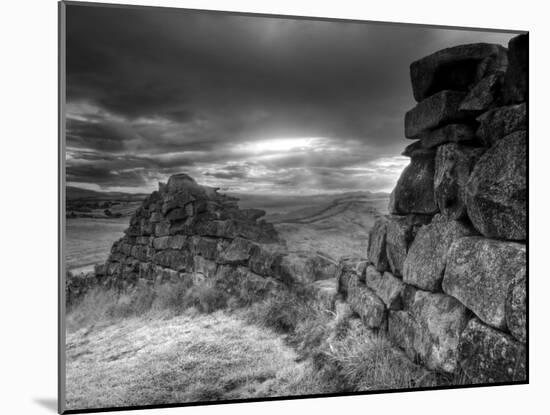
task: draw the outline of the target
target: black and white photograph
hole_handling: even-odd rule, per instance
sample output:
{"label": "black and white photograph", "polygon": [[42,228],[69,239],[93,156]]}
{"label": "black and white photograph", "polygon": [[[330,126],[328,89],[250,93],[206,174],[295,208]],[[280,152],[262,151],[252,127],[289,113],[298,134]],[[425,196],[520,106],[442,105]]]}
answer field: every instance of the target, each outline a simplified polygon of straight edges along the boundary
{"label": "black and white photograph", "polygon": [[528,383],[528,250],[529,32],[500,28],[485,29],[175,8],[72,2],[60,2],[60,311],[60,412],[74,412],[238,402],[501,385],[516,389]]}

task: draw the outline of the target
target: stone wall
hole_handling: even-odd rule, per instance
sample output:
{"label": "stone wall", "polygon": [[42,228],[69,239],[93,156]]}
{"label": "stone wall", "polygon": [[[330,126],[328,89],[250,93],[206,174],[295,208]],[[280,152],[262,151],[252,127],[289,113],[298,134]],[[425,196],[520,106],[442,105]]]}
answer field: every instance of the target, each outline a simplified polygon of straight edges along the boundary
{"label": "stone wall", "polygon": [[413,360],[435,371],[464,374],[468,381],[475,383],[526,381],[526,328],[527,146],[527,70],[528,36],[520,35],[511,40],[507,49],[499,45],[477,44],[458,46],[440,51],[412,63],[410,71],[414,97],[419,103],[405,115],[405,137],[414,140],[402,153],[412,160],[402,173],[391,195],[389,215],[379,219],[371,230],[366,262],[345,260],[341,263],[338,274],[338,290],[367,326],[384,334]]}
{"label": "stone wall", "polygon": [[124,236],[113,244],[109,257],[105,264],[96,267],[92,275],[68,278],[67,294],[70,304],[92,287],[102,285],[121,290],[140,284],[152,285],[170,283],[187,282],[190,287],[206,283],[223,290],[230,297],[252,296],[259,299],[277,290],[299,284],[313,284],[316,280],[330,278],[334,275],[337,265],[319,255],[288,251],[285,242],[280,239],[273,225],[259,219],[266,213],[258,209],[238,209],[238,199],[219,194],[216,189],[197,184],[194,179],[185,174],[170,176],[167,184],[159,183],[159,189],[147,197],[131,218]]}

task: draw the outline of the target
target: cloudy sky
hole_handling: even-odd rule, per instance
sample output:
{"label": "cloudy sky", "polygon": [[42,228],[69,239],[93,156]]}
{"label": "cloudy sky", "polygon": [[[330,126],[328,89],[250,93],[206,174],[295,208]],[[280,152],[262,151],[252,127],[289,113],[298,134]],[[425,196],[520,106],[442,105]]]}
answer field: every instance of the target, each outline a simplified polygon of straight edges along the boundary
{"label": "cloudy sky", "polygon": [[412,61],[442,48],[464,43],[483,42],[506,44],[513,34],[450,30],[396,25],[345,23],[243,16],[174,10],[78,6],[67,6],[67,41],[66,172],[68,185],[98,190],[149,192],[173,173],[186,172],[201,183],[236,192],[300,194],[359,190],[390,191],[408,160],[398,155],[407,144],[403,134],[403,114],[414,105],[408,70]]}

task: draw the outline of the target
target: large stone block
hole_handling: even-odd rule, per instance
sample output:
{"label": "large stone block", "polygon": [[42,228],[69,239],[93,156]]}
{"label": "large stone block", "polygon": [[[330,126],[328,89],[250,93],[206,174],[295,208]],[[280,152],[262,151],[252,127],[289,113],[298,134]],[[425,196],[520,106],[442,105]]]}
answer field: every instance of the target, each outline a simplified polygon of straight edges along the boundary
{"label": "large stone block", "polygon": [[276,277],[280,272],[280,267],[282,259],[282,254],[277,251],[272,251],[264,247],[258,245],[253,250],[249,262],[249,268],[255,273],[262,276]]}
{"label": "large stone block", "polygon": [[463,332],[460,341],[459,351],[461,368],[470,380],[474,383],[484,383],[503,382],[526,381],[526,349],[524,344],[516,341],[510,336],[485,325],[476,319],[472,319]]}
{"label": "large stone block", "polygon": [[390,199],[389,210],[391,214],[402,215],[406,215],[412,213],[434,215],[438,210],[434,195],[434,185],[435,163],[434,158],[413,158],[410,163],[402,172],[395,187],[392,192]]}
{"label": "large stone block", "polygon": [[503,76],[502,72],[490,75],[479,82],[470,90],[468,94],[461,103],[459,109],[463,111],[473,112],[478,114],[498,105],[501,101],[501,89]]}
{"label": "large stone block", "polygon": [[527,101],[528,89],[529,39],[528,34],[523,34],[510,39],[508,46],[508,57],[509,63],[504,80],[504,98],[507,103],[515,103]]}
{"label": "large stone block", "polygon": [[153,240],[153,246],[156,250],[173,249],[178,250],[183,249],[186,243],[186,237],[183,235],[177,235],[173,236],[166,236],[155,238]]}
{"label": "large stone block", "polygon": [[475,132],[476,134],[475,128],[467,124],[449,124],[439,128],[425,133],[419,136],[422,148],[430,149],[446,143],[456,143],[471,142],[476,139]]}
{"label": "large stone block", "polygon": [[380,273],[372,266],[368,266],[366,270],[365,281],[366,286],[372,290],[384,303],[387,308],[391,310],[398,310],[402,308],[402,294],[404,287],[403,282],[388,272]]}
{"label": "large stone block", "polygon": [[439,291],[444,272],[447,261],[447,253],[452,243],[456,240],[464,236],[475,234],[475,231],[469,226],[454,220],[447,220],[440,215],[436,215],[430,224],[421,227],[409,249],[403,268],[403,279],[407,284],[411,284],[424,290],[433,291]]}
{"label": "large stone block", "polygon": [[451,219],[458,219],[462,217],[466,214],[466,206],[464,198],[465,187],[471,172],[475,164],[484,152],[484,149],[469,147],[452,143],[438,147],[435,162],[434,191],[436,201],[441,212],[447,217]]}
{"label": "large stone block", "polygon": [[337,289],[339,293],[343,295],[344,298],[347,297],[349,291],[350,285],[350,281],[352,277],[357,275],[356,267],[359,262],[347,259],[340,259],[335,275],[337,283]]}
{"label": "large stone block", "polygon": [[526,250],[524,245],[518,243],[498,241],[480,237],[467,237],[456,240],[449,251],[442,287],[446,293],[456,298],[469,308],[484,322],[494,327],[502,329],[506,329],[505,307],[509,284],[514,278],[524,276],[526,272]]}
{"label": "large stone block", "polygon": [[193,258],[193,270],[195,273],[199,273],[203,275],[208,279],[213,278],[216,273],[218,264],[216,262],[205,258],[199,255],[195,255]]}
{"label": "large stone block", "polygon": [[518,340],[525,343],[527,339],[527,295],[526,276],[520,275],[510,283],[506,300],[505,308],[506,324],[511,334]]}
{"label": "large stone block", "polygon": [[193,267],[193,259],[192,255],[189,251],[179,250],[164,250],[156,253],[153,257],[153,263],[168,268],[178,271],[191,271]]}
{"label": "large stone block", "polygon": [[306,283],[324,279],[333,278],[337,269],[336,265],[324,258],[318,255],[304,252],[296,252],[283,255],[280,260],[279,273],[281,278],[285,281],[294,281]]}
{"label": "large stone block", "polygon": [[470,317],[468,310],[455,299],[443,294],[434,294],[416,290],[412,301],[411,308],[407,311],[390,312],[388,327],[389,336],[392,341],[404,350],[412,360],[420,361],[431,370],[443,371],[451,373],[456,371],[458,363],[458,350],[460,335]]}
{"label": "large stone block", "polygon": [[234,239],[226,249],[218,255],[217,262],[222,264],[241,265],[246,265],[256,245],[248,240],[239,237]]}
{"label": "large stone block", "polygon": [[213,260],[217,258],[218,254],[224,250],[229,246],[230,242],[226,240],[207,237],[203,237],[197,235],[190,237],[190,246],[193,252],[205,258]]}
{"label": "large stone block", "polygon": [[504,138],[484,153],[477,162],[473,169],[465,189],[465,198],[468,216],[478,231],[486,237],[513,240],[525,240],[527,232],[527,175],[526,132],[517,132]]}
{"label": "large stone block", "polygon": [[388,219],[384,217],[382,217],[377,219],[373,226],[369,232],[367,254],[368,260],[374,265],[376,269],[383,272],[389,269],[386,251],[386,235]]}
{"label": "large stone block", "polygon": [[459,110],[460,104],[466,95],[464,92],[446,90],[433,95],[417,104],[414,108],[408,111],[405,116],[405,136],[408,138],[417,138],[422,134],[446,124],[456,123],[467,119],[471,116],[466,112]]}
{"label": "large stone block", "polygon": [[514,132],[527,130],[527,108],[525,103],[515,105],[500,107],[488,111],[477,118],[479,122],[479,126],[476,132],[476,135],[486,147],[491,147],[500,140]]}
{"label": "large stone block", "polygon": [[490,74],[506,70],[507,62],[506,49],[500,45],[483,43],[478,43],[457,46],[441,50],[412,63],[410,67],[410,72],[414,97],[418,102],[439,91],[447,89],[465,91],[469,90],[471,85]]}
{"label": "large stone block", "polygon": [[156,223],[154,229],[154,234],[156,237],[167,236],[170,234],[170,222],[168,221],[161,221],[163,222]]}
{"label": "large stone block", "polygon": [[384,325],[386,315],[384,303],[374,292],[362,283],[358,283],[354,288],[348,292],[348,301],[353,311],[359,315],[365,326],[375,329]]}
{"label": "large stone block", "polygon": [[432,216],[420,215],[410,215],[406,216],[394,216],[389,218],[386,229],[386,254],[389,266],[393,274],[397,276],[401,276],[404,262],[410,245],[414,238],[419,227],[430,222]]}

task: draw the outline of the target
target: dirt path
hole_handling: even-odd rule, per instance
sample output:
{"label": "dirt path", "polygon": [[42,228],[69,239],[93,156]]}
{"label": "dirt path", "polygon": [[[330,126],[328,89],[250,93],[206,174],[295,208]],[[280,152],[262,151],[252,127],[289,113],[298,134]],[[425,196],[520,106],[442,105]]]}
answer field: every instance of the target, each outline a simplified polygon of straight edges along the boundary
{"label": "dirt path", "polygon": [[185,315],[166,319],[158,318],[134,318],[81,329],[67,335],[67,409],[76,409],[186,402],[315,393],[315,390],[304,390],[307,369],[304,364],[295,362],[296,356],[294,351],[284,344],[283,340],[273,332],[247,324],[241,319],[220,312],[208,315]]}

